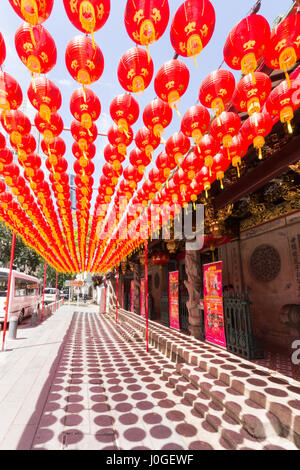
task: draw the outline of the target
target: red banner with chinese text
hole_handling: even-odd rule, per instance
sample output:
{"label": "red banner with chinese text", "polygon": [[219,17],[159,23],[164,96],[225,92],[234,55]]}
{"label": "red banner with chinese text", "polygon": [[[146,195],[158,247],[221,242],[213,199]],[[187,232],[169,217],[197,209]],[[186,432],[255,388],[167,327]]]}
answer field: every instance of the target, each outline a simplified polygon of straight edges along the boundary
{"label": "red banner with chinese text", "polygon": [[179,271],[169,273],[169,309],[170,327],[175,329],[180,330],[179,314]]}
{"label": "red banner with chinese text", "polygon": [[205,323],[205,332],[207,341],[218,346],[226,348],[226,341],[224,323],[223,298],[222,285],[222,270],[223,262],[216,262],[210,264],[204,265],[204,301]]}

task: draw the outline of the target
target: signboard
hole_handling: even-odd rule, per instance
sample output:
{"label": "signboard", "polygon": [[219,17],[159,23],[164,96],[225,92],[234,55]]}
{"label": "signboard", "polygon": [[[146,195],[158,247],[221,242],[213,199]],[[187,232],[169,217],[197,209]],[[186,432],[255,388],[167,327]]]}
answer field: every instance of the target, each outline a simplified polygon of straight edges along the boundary
{"label": "signboard", "polygon": [[85,284],[84,283],[83,281],[70,281],[70,287],[81,287]]}
{"label": "signboard", "polygon": [[131,281],[130,290],[130,310],[133,314],[134,312],[134,280]]}
{"label": "signboard", "polygon": [[141,316],[145,317],[146,316],[145,309],[145,278],[141,279],[140,290],[140,312]]}
{"label": "signboard", "polygon": [[204,266],[204,303],[205,325],[206,340],[215,345],[226,348],[226,343],[224,323],[223,301],[222,288],[222,270],[223,262],[217,262],[205,265]]}
{"label": "signboard", "polygon": [[170,327],[174,328],[175,329],[180,330],[179,313],[179,272],[178,271],[169,273],[169,307],[170,323]]}

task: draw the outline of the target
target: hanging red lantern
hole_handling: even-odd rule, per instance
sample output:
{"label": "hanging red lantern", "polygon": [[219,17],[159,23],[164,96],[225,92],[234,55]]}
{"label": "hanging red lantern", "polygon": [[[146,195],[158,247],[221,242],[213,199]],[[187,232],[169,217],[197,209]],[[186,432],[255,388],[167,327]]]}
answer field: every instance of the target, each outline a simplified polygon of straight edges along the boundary
{"label": "hanging red lantern", "polygon": [[96,148],[94,144],[90,144],[85,151],[81,150],[78,143],[74,142],[72,146],[72,151],[75,158],[79,160],[80,164],[82,167],[86,166],[88,161],[93,159],[95,157],[96,153]]}
{"label": "hanging red lantern", "polygon": [[134,190],[126,180],[122,180],[119,187],[121,197],[126,197],[128,201],[131,199],[133,194]]}
{"label": "hanging red lantern", "polygon": [[199,143],[199,150],[201,155],[204,159],[204,163],[205,167],[207,167],[209,171],[209,176],[212,176],[212,172],[213,158],[218,152],[220,148],[220,144],[218,140],[211,135],[205,135]]}
{"label": "hanging red lantern", "polygon": [[66,146],[64,140],[59,137],[56,137],[51,144],[47,144],[43,139],[41,142],[41,146],[42,150],[49,159],[51,163],[53,165],[57,164],[58,159],[64,156],[66,152]]}
{"label": "hanging red lantern", "polygon": [[103,175],[112,180],[113,183],[116,187],[119,179],[123,172],[123,170],[122,168],[119,170],[118,171],[114,169],[112,165],[108,163],[105,163],[102,169]]}
{"label": "hanging red lantern", "polygon": [[237,168],[237,173],[239,178],[240,177],[240,173],[241,159],[247,154],[250,143],[239,133],[237,136],[233,137],[232,146],[231,144],[230,150],[230,154],[232,161],[232,163],[233,167]]}
{"label": "hanging red lantern", "polygon": [[190,184],[192,179],[189,179],[188,173],[186,172],[181,168],[180,168],[174,173],[173,178],[173,180],[175,184],[179,189],[180,193],[180,197],[182,194],[184,197]]}
{"label": "hanging red lantern", "polygon": [[138,119],[139,115],[139,106],[136,100],[129,94],[123,94],[119,95],[113,99],[110,105],[110,115],[114,122],[118,127],[120,132],[128,133],[129,127],[133,126]]}
{"label": "hanging red lantern", "polygon": [[3,134],[1,132],[0,134],[0,150],[1,150],[5,149],[6,145],[6,140]]}
{"label": "hanging red lantern", "polygon": [[12,7],[15,11],[22,19],[28,23],[35,26],[42,23],[48,19],[51,13],[53,8],[54,0],[9,0]]}
{"label": "hanging red lantern", "polygon": [[134,148],[130,153],[129,160],[131,164],[132,165],[137,168],[137,169],[142,176],[145,172],[145,168],[151,163],[151,154],[145,152],[137,148]]}
{"label": "hanging red lantern", "polygon": [[199,194],[201,194],[204,188],[203,185],[203,183],[201,183],[195,179],[191,182],[190,187],[190,193],[191,201],[193,202],[193,206],[195,210],[195,203],[197,202]]}
{"label": "hanging red lantern", "polygon": [[31,129],[31,124],[28,118],[24,113],[19,110],[13,110],[1,115],[1,123],[3,127],[7,133],[11,134],[11,141],[16,144],[21,143],[23,136],[30,133]]}
{"label": "hanging red lantern", "polygon": [[78,160],[76,160],[73,166],[74,170],[76,174],[81,176],[81,181],[85,183],[88,183],[88,177],[93,175],[94,171],[95,171],[95,167],[92,161],[89,161],[87,166],[83,168],[80,164]]}
{"label": "hanging red lantern", "polygon": [[20,59],[24,64],[32,73],[41,74],[45,74],[51,71],[55,65],[57,60],[57,52],[55,43],[49,32],[41,25],[31,26],[27,23],[23,23],[18,29],[15,36],[15,47]]}
{"label": "hanging red lantern", "polygon": [[198,152],[190,152],[184,159],[182,163],[182,169],[187,175],[189,180],[193,180],[195,178],[196,174],[201,167],[202,167],[204,163],[203,158]]}
{"label": "hanging red lantern", "polygon": [[142,188],[144,197],[147,199],[152,201],[154,198],[156,194],[157,190],[154,183],[150,182],[151,181],[146,180],[143,185]]}
{"label": "hanging red lantern", "polygon": [[238,134],[241,126],[241,120],[238,114],[231,112],[225,112],[225,111],[219,115],[219,117],[214,119],[211,124],[210,131],[212,136],[216,139],[220,141],[227,150],[228,156],[229,161],[230,159],[230,148],[232,144],[233,137]]}
{"label": "hanging red lantern", "polygon": [[223,52],[225,61],[229,67],[235,70],[242,70],[243,75],[252,74],[253,82],[256,82],[253,74],[257,67],[259,59],[261,58],[270,39],[270,35],[271,33],[268,21],[262,15],[253,14],[240,21],[231,31],[226,41]]}
{"label": "hanging red lantern", "polygon": [[51,81],[45,77],[34,77],[31,82],[29,86],[27,94],[30,101],[34,108],[40,112],[41,116],[45,121],[49,121],[51,113],[56,113],[60,108],[62,103],[62,99],[60,91],[58,87]]}
{"label": "hanging red lantern", "polygon": [[125,160],[125,156],[119,152],[118,148],[110,144],[108,144],[104,149],[104,157],[106,161],[112,165],[114,169],[119,170],[121,167],[122,162]]}
{"label": "hanging red lantern", "polygon": [[233,75],[230,71],[220,69],[209,74],[203,81],[200,88],[199,95],[199,99],[202,105],[212,109],[216,116],[220,114],[224,111],[226,106],[231,100],[233,93],[235,89],[235,79]]}
{"label": "hanging red lantern", "polygon": [[179,133],[176,133],[167,140],[165,148],[166,151],[169,156],[174,159],[176,163],[180,166],[182,162],[184,157],[189,150],[191,145],[189,139],[181,132],[177,132]]}
{"label": "hanging red lantern", "polygon": [[13,142],[11,138],[10,137],[10,142],[13,148],[17,151],[19,160],[22,162],[23,161],[28,157],[26,156],[35,152],[36,148],[36,141],[32,134],[27,134],[22,136],[21,141],[17,144]]}
{"label": "hanging red lantern", "polygon": [[271,116],[279,116],[282,123],[287,123],[288,132],[292,134],[293,130],[291,124],[291,120],[293,119],[296,106],[294,103],[293,96],[295,92],[294,88],[289,86],[288,82],[285,80],[272,90],[271,94],[270,94],[266,103],[266,108]]}
{"label": "hanging red lantern", "polygon": [[187,0],[179,7],[172,21],[170,35],[172,45],[176,52],[178,54],[184,57],[193,57],[196,61],[196,56],[199,55],[209,42],[213,34],[215,26],[215,11],[210,1],[208,0]]}
{"label": "hanging red lantern", "polygon": [[152,264],[160,266],[165,266],[169,263],[170,259],[169,253],[159,252],[155,254],[154,254],[151,259]]}
{"label": "hanging red lantern", "polygon": [[135,44],[146,46],[148,46],[158,40],[164,33],[168,25],[170,14],[168,0],[127,0],[124,19],[127,32],[129,36]]}
{"label": "hanging red lantern", "polygon": [[124,169],[123,174],[124,179],[129,182],[130,187],[135,190],[137,189],[137,183],[141,181],[143,177],[143,176],[137,169],[137,168],[130,164]]}
{"label": "hanging red lantern", "polygon": [[79,30],[84,33],[90,33],[93,37],[93,33],[101,29],[104,25],[109,17],[110,11],[110,0],[77,0],[75,3],[74,0],[64,0],[64,6],[69,19],[74,26]]}
{"label": "hanging red lantern", "polygon": [[73,92],[70,101],[70,110],[73,116],[76,120],[81,122],[82,127],[89,129],[91,128],[94,121],[97,121],[100,116],[101,112],[101,106],[100,101],[96,94],[89,88],[85,89],[79,88]]}
{"label": "hanging red lantern", "polygon": [[23,100],[23,96],[22,91],[17,81],[11,76],[4,71],[0,70],[0,110],[7,111],[15,110],[19,108]]}
{"label": "hanging red lantern", "polygon": [[187,90],[189,82],[190,76],[189,70],[183,62],[177,59],[173,59],[165,63],[159,70],[155,78],[154,85],[155,91],[159,98],[168,103],[170,107],[174,107],[178,114],[177,103]]}
{"label": "hanging red lantern", "polygon": [[177,164],[174,155],[170,156],[166,151],[162,151],[158,156],[156,160],[156,165],[158,169],[163,171],[165,178],[168,179],[170,175],[172,170],[176,168]]}
{"label": "hanging red lantern", "polygon": [[0,171],[2,172],[5,166],[10,165],[13,161],[13,155],[11,151],[9,149],[5,148],[0,150]]}
{"label": "hanging red lantern", "polygon": [[20,175],[20,170],[18,166],[16,164],[12,163],[13,164],[5,165],[3,168],[1,172],[1,173],[4,177],[6,185],[10,187],[14,184],[14,182]]}
{"label": "hanging red lantern", "polygon": [[6,58],[6,47],[4,39],[2,34],[0,32],[0,68],[4,62]]}
{"label": "hanging red lantern", "polygon": [[215,174],[211,171],[210,173],[208,166],[203,166],[196,176],[196,181],[199,185],[203,185],[203,188],[205,192],[205,197],[208,198],[208,192],[211,188],[211,185],[215,178]]}
{"label": "hanging red lantern", "polygon": [[265,137],[271,132],[273,125],[272,119],[268,113],[255,113],[246,120],[243,125],[241,129],[241,133],[244,138],[248,141],[249,145],[253,143],[254,147],[259,149],[259,159],[262,159],[262,148],[265,144]]}
{"label": "hanging red lantern", "polygon": [[126,135],[122,132],[120,132],[118,127],[114,124],[109,128],[107,136],[109,141],[111,145],[115,146],[118,150],[118,152],[125,156],[127,155],[127,147],[132,143],[133,139],[133,132],[131,128],[128,128],[127,135]]}
{"label": "hanging red lantern", "polygon": [[270,40],[267,45],[264,56],[266,65],[272,69],[279,69],[285,72],[288,85],[291,86],[288,70],[292,68],[300,58],[300,43],[299,39],[300,33],[300,16],[298,12],[289,16],[282,21],[272,30]]}
{"label": "hanging red lantern", "polygon": [[154,67],[152,59],[148,62],[147,52],[142,49],[137,47],[133,47],[126,52],[120,60],[117,73],[120,84],[126,91],[134,93],[142,93],[150,84],[152,80],[154,71]]}
{"label": "hanging red lantern", "polygon": [[197,105],[190,107],[184,115],[181,122],[181,130],[184,135],[188,137],[192,137],[195,144],[198,145],[204,134],[208,131],[210,124],[210,115],[207,109],[202,106]]}
{"label": "hanging red lantern", "polygon": [[172,120],[173,114],[172,110],[168,104],[163,101],[159,98],[156,98],[147,105],[144,110],[143,115],[143,120],[145,125],[154,135],[160,139],[163,133],[165,128],[169,126]]}
{"label": "hanging red lantern", "polygon": [[62,119],[60,115],[56,113],[51,114],[49,121],[45,121],[39,113],[37,113],[34,121],[35,125],[38,130],[43,136],[46,144],[50,144],[53,142],[54,138],[59,136],[62,132],[64,128],[64,124]]}
{"label": "hanging red lantern", "polygon": [[220,181],[220,186],[222,190],[224,188],[223,183],[224,175],[230,165],[230,161],[225,156],[223,152],[223,151],[218,152],[213,158],[212,172],[216,175],[216,180]]}
{"label": "hanging red lantern", "polygon": [[89,85],[99,80],[102,75],[104,68],[104,57],[98,45],[94,46],[92,40],[87,36],[78,35],[69,42],[66,49],[65,60],[67,68],[70,74],[75,80],[83,85]]}
{"label": "hanging red lantern", "polygon": [[137,131],[135,138],[135,142],[138,148],[142,151],[146,153],[149,157],[151,156],[155,149],[157,149],[160,143],[160,139],[154,135],[155,134],[146,127],[143,127]]}
{"label": "hanging red lantern", "polygon": [[33,153],[33,154],[27,156],[26,162],[25,160],[23,164],[25,168],[25,170],[24,175],[26,179],[30,179],[33,177],[37,170],[41,168],[42,163],[41,159],[37,154]]}
{"label": "hanging red lantern", "polygon": [[61,174],[66,172],[68,168],[68,164],[66,159],[62,157],[59,157],[55,162],[50,158],[49,157],[46,161],[46,166],[48,170],[54,174],[54,181],[55,179],[55,174],[59,173]]}
{"label": "hanging red lantern", "polygon": [[150,182],[154,184],[158,192],[161,189],[163,184],[165,183],[166,179],[165,174],[164,176],[164,171],[155,167],[151,169],[149,173],[149,178]]}
{"label": "hanging red lantern", "polygon": [[95,124],[92,125],[91,128],[87,129],[81,125],[81,123],[77,121],[73,121],[71,125],[71,133],[76,142],[78,143],[81,150],[84,151],[88,148],[88,146],[94,142],[97,138],[98,134],[98,132],[97,128]]}
{"label": "hanging red lantern", "polygon": [[267,74],[260,72],[254,72],[253,75],[255,79],[255,84],[250,73],[242,78],[238,84],[232,98],[232,103],[235,108],[239,111],[243,112],[247,112],[250,116],[254,113],[257,112],[257,113],[261,112],[263,104],[265,103],[272,89],[272,85],[271,80]]}

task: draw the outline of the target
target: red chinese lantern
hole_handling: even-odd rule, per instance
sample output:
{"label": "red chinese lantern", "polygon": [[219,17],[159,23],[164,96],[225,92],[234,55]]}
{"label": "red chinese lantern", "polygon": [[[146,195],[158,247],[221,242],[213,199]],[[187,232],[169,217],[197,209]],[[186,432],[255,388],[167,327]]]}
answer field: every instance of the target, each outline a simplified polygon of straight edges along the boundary
{"label": "red chinese lantern", "polygon": [[170,14],[168,0],[128,0],[126,6],[124,19],[127,32],[129,36],[135,44],[146,46],[148,46],[158,40],[164,33],[168,25]]}
{"label": "red chinese lantern", "polygon": [[72,151],[75,158],[79,160],[80,164],[80,165],[84,167],[87,163],[88,160],[92,160],[95,157],[96,153],[96,148],[94,144],[90,144],[85,151],[81,150],[78,143],[74,142],[72,146]]}
{"label": "red chinese lantern", "polygon": [[41,74],[45,74],[51,71],[56,64],[57,56],[57,52],[55,43],[49,32],[41,25],[31,26],[27,23],[23,23],[18,29],[15,36],[15,47],[20,59],[24,64],[32,73]]}
{"label": "red chinese lantern", "polygon": [[177,103],[187,90],[189,82],[190,74],[188,69],[185,64],[181,61],[177,59],[173,59],[165,63],[159,70],[155,78],[154,85],[155,91],[159,98],[168,103],[170,107],[174,107],[178,114]]}
{"label": "red chinese lantern", "polygon": [[0,150],[1,150],[5,149],[6,145],[6,140],[3,134],[1,132],[0,134]]}
{"label": "red chinese lantern", "polygon": [[19,108],[23,100],[23,96],[22,91],[17,81],[11,76],[4,71],[0,70],[0,110],[7,111],[15,110]]}
{"label": "red chinese lantern", "polygon": [[197,105],[190,107],[184,115],[181,122],[181,130],[184,135],[188,137],[192,137],[195,144],[198,145],[204,134],[208,131],[210,124],[210,115],[207,109],[202,106]]}
{"label": "red chinese lantern", "polygon": [[51,114],[49,121],[45,121],[38,112],[35,117],[35,125],[38,130],[43,136],[46,144],[50,144],[53,142],[54,138],[59,136],[62,132],[64,128],[64,124],[62,119],[60,115],[56,113]]}
{"label": "red chinese lantern", "polygon": [[53,8],[54,0],[9,0],[11,5],[15,11],[23,20],[32,25],[37,25],[42,23],[48,19],[51,13]]}
{"label": "red chinese lantern", "polygon": [[99,80],[104,70],[104,57],[98,45],[94,46],[92,40],[87,36],[78,35],[69,42],[66,49],[65,60],[67,68],[70,74],[75,80],[83,85],[89,85]]}
{"label": "red chinese lantern", "polygon": [[271,116],[279,116],[282,123],[287,123],[288,132],[291,133],[293,132],[291,121],[294,116],[294,110],[296,109],[296,105],[294,103],[293,96],[295,92],[294,88],[289,86],[288,82],[286,80],[281,82],[278,86],[273,89],[266,103],[266,108]]}
{"label": "red chinese lantern", "polygon": [[118,127],[120,132],[128,133],[128,129],[138,120],[139,114],[139,106],[136,100],[129,94],[122,94],[115,97],[111,103],[110,108],[110,113],[111,117],[115,123]]}
{"label": "red chinese lantern", "polygon": [[171,136],[166,143],[165,149],[168,155],[175,160],[176,164],[180,166],[183,160],[184,156],[189,151],[190,147],[191,146],[190,141],[182,132],[178,132]]}
{"label": "red chinese lantern", "polygon": [[11,187],[14,183],[15,180],[20,176],[20,172],[19,168],[16,164],[12,163],[13,164],[5,165],[3,168],[1,172],[1,173],[4,177],[5,181],[6,184]]}
{"label": "red chinese lantern", "polygon": [[154,265],[157,265],[161,267],[161,268],[169,263],[170,259],[169,253],[159,252],[152,256],[151,260]]}
{"label": "red chinese lantern", "polygon": [[85,89],[79,88],[73,92],[70,101],[70,110],[73,116],[76,120],[81,122],[82,127],[89,129],[92,127],[93,122],[97,120],[100,116],[101,112],[101,104],[99,99],[95,93],[89,88]]}
{"label": "red chinese lantern", "polygon": [[41,146],[42,150],[54,165],[56,164],[59,158],[64,156],[66,152],[66,145],[64,141],[64,140],[59,137],[55,137],[52,143],[51,144],[47,144],[43,139],[41,142]]}
{"label": "red chinese lantern", "polygon": [[23,136],[30,133],[31,129],[31,124],[29,120],[25,114],[19,110],[13,110],[1,115],[1,123],[3,127],[7,133],[11,134],[11,140],[15,145],[21,142]]}
{"label": "red chinese lantern", "polygon": [[135,138],[135,142],[138,148],[149,156],[151,156],[154,151],[158,147],[160,143],[160,139],[154,135],[155,134],[146,127],[143,127],[137,131]]}
{"label": "red chinese lantern", "polygon": [[208,168],[210,177],[212,176],[212,172],[213,158],[218,152],[220,148],[220,144],[218,140],[211,135],[205,135],[199,143],[199,150],[201,155],[204,159],[204,165]]}
{"label": "red chinese lantern", "polygon": [[31,179],[35,174],[38,169],[40,169],[42,163],[41,159],[37,154],[33,153],[34,154],[28,155],[26,160],[23,164],[25,168],[25,172],[24,175],[26,179]]}
{"label": "red chinese lantern", "polygon": [[230,150],[230,154],[232,161],[232,163],[233,167],[237,168],[237,173],[239,178],[240,176],[240,172],[241,158],[245,156],[248,151],[249,145],[248,141],[239,133],[237,136],[233,137],[232,146],[231,144]]}
{"label": "red chinese lantern", "polygon": [[137,169],[141,175],[144,175],[145,169],[151,162],[151,152],[150,154],[137,148],[134,148],[130,153],[129,159],[131,164],[132,165],[137,168]]}
{"label": "red chinese lantern", "polygon": [[93,175],[94,171],[95,171],[95,167],[92,161],[89,161],[87,166],[83,168],[80,164],[78,160],[76,160],[73,166],[74,170],[76,174],[81,176],[81,181],[84,183],[88,183],[89,180],[88,177]]}
{"label": "red chinese lantern", "polygon": [[216,139],[220,141],[227,150],[228,156],[229,161],[230,159],[230,148],[232,144],[233,137],[238,134],[241,126],[241,120],[238,114],[231,112],[225,112],[220,114],[218,118],[217,118],[212,121],[210,131],[212,136]]}
{"label": "red chinese lantern", "polygon": [[104,149],[104,157],[106,161],[107,162],[111,164],[115,170],[119,170],[121,167],[122,162],[125,160],[125,156],[121,153],[119,152],[118,148],[110,144],[108,144]]}
{"label": "red chinese lantern", "polygon": [[230,71],[220,69],[209,74],[204,80],[201,85],[199,93],[199,99],[202,105],[212,109],[216,116],[218,116],[224,111],[226,106],[231,100],[233,93],[235,89],[235,79],[233,75]]}
{"label": "red chinese lantern", "polygon": [[2,34],[0,32],[0,65],[1,67],[6,58],[6,47],[4,39]]}
{"label": "red chinese lantern", "polygon": [[156,167],[155,167],[151,169],[149,173],[149,178],[150,182],[154,184],[158,192],[161,189],[163,184],[165,183],[166,179],[165,174],[164,176],[164,171],[159,169]]}
{"label": "red chinese lantern", "polygon": [[130,187],[135,190],[137,189],[137,183],[141,181],[143,177],[143,175],[139,172],[137,168],[130,164],[124,169],[123,174],[124,179],[129,182]]}
{"label": "red chinese lantern", "polygon": [[254,147],[259,149],[259,159],[262,159],[262,148],[265,143],[265,137],[271,132],[273,125],[272,119],[268,113],[255,113],[246,120],[243,125],[241,129],[241,133],[244,138],[248,141],[249,145],[253,143]]}
{"label": "red chinese lantern", "polygon": [[235,108],[239,111],[243,112],[247,112],[250,116],[254,113],[258,113],[261,112],[262,106],[266,101],[271,91],[272,87],[271,79],[264,73],[256,72],[253,74],[255,79],[255,84],[254,84],[251,73],[242,78],[238,84],[232,98],[232,103]]}
{"label": "red chinese lantern", "polygon": [[194,179],[191,184],[190,187],[191,201],[193,202],[193,206],[195,210],[195,203],[196,203],[198,199],[198,195],[201,194],[204,188],[203,185],[203,183],[201,183],[195,179]]}
{"label": "red chinese lantern", "polygon": [[220,181],[220,186],[222,190],[224,188],[223,184],[224,174],[229,167],[230,165],[230,161],[225,156],[223,152],[221,151],[213,157],[213,161],[212,170],[215,175],[217,180]]}
{"label": "red chinese lantern", "polygon": [[132,143],[133,139],[133,132],[131,128],[128,128],[128,131],[126,136],[123,132],[120,132],[118,126],[114,125],[112,125],[108,131],[108,139],[111,145],[115,146],[118,150],[118,152],[125,156],[127,155],[127,147]]}
{"label": "red chinese lantern", "polygon": [[190,152],[184,159],[182,163],[182,169],[187,175],[189,180],[193,180],[195,178],[196,174],[198,171],[203,165],[203,157],[197,152]]}
{"label": "red chinese lantern", "polygon": [[152,59],[148,60],[147,53],[142,49],[137,47],[133,47],[126,52],[120,60],[117,73],[120,84],[126,91],[134,93],[142,93],[150,84],[153,78],[154,68]]}
{"label": "red chinese lantern", "polygon": [[171,38],[171,43],[177,54],[186,57],[193,57],[196,61],[196,57],[204,49],[209,42],[213,34],[215,26],[215,11],[210,1],[208,0],[187,0],[179,7],[172,21],[170,34]]}
{"label": "red chinese lantern", "polygon": [[79,30],[84,33],[88,33],[92,34],[102,28],[106,22],[109,16],[110,12],[110,0],[76,0],[76,2],[73,0],[64,0],[64,6],[69,19],[74,26]]}
{"label": "red chinese lantern", "polygon": [[1,150],[0,151],[0,171],[2,172],[5,166],[10,165],[13,161],[13,155],[11,151],[9,149],[5,148]]}
{"label": "red chinese lantern", "polygon": [[34,107],[36,109],[40,112],[41,116],[45,121],[49,121],[51,113],[57,112],[60,108],[62,103],[62,99],[60,91],[58,87],[51,81],[45,77],[34,77],[31,82],[27,92],[29,100]]}
{"label": "red chinese lantern", "polygon": [[153,132],[155,136],[161,139],[162,134],[164,133],[164,129],[169,126],[172,120],[173,114],[172,110],[168,104],[163,101],[159,98],[156,98],[147,105],[144,110],[143,115],[143,120],[145,125],[149,130]]}
{"label": "red chinese lantern", "polygon": [[123,172],[122,167],[120,170],[116,171],[111,164],[105,163],[102,169],[103,175],[112,180],[113,184],[116,186],[118,183],[118,181]]}
{"label": "red chinese lantern", "polygon": [[[128,200],[129,201],[132,197],[134,190],[126,180],[122,180],[119,187],[121,197],[126,197]],[[101,182],[101,179],[100,180]]]}
{"label": "red chinese lantern", "polygon": [[158,169],[163,171],[166,180],[167,179],[168,179],[170,175],[172,170],[176,168],[177,164],[176,165],[175,157],[168,155],[166,151],[162,151],[158,156],[156,160],[156,165]]}
{"label": "red chinese lantern", "polygon": [[78,143],[80,148],[82,151],[86,151],[89,145],[93,143],[97,138],[98,134],[98,132],[97,128],[95,124],[92,125],[90,129],[87,129],[81,125],[81,123],[77,121],[73,121],[71,125],[71,133],[76,142]]}
{"label": "red chinese lantern", "polygon": [[292,68],[300,58],[300,42],[299,38],[300,34],[300,15],[297,13],[289,16],[278,24],[271,32],[271,36],[264,54],[266,65],[273,69],[279,69],[285,72],[288,85],[291,86],[288,70]]}
{"label": "red chinese lantern", "polygon": [[253,74],[257,67],[258,61],[262,56],[266,46],[269,42],[271,33],[268,21],[262,15],[253,14],[240,21],[231,31],[226,41],[223,52],[225,61],[229,67],[235,70],[242,70],[243,75],[252,74],[253,82],[256,82]]}
{"label": "red chinese lantern", "polygon": [[27,155],[32,154],[36,149],[36,141],[32,134],[27,134],[22,136],[21,141],[17,144],[13,142],[11,138],[10,137],[10,142],[12,146],[18,153],[18,157],[21,162],[25,160],[27,157]]}
{"label": "red chinese lantern", "polygon": [[205,197],[208,198],[208,192],[211,188],[211,185],[215,178],[215,175],[212,171],[211,174],[207,166],[203,166],[196,176],[196,183],[200,185],[203,185],[203,188],[205,192]]}
{"label": "red chinese lantern", "polygon": [[154,198],[157,191],[155,184],[147,180],[146,180],[143,185],[142,187],[144,198],[152,201]]}

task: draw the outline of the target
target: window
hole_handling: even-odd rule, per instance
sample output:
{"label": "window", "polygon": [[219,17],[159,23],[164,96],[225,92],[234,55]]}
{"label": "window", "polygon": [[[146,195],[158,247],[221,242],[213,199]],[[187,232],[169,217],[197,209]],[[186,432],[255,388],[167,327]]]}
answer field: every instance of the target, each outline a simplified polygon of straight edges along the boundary
{"label": "window", "polygon": [[0,273],[0,297],[6,297],[7,295],[8,277],[8,275],[4,273]]}
{"label": "window", "polygon": [[37,294],[38,290],[38,284],[36,282],[30,281],[26,283],[26,295],[29,296],[33,296]]}
{"label": "window", "polygon": [[26,280],[18,278],[15,278],[15,297],[22,297],[26,296],[26,284],[27,284]]}

